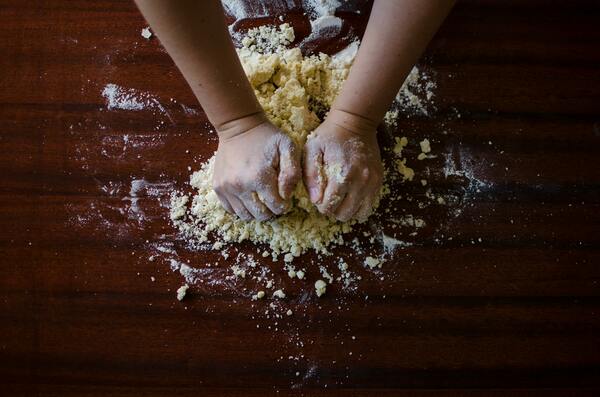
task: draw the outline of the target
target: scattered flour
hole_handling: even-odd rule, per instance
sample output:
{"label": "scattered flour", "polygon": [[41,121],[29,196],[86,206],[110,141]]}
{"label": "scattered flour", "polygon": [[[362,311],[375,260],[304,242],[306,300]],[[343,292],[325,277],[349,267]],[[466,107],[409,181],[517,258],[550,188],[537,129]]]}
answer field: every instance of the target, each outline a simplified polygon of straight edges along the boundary
{"label": "scattered flour", "polygon": [[170,114],[155,96],[147,92],[124,88],[118,85],[109,82],[104,88],[101,95],[107,100],[107,110],[125,110],[134,111],[151,110],[158,111],[168,117],[171,122],[173,122]]}
{"label": "scattered flour", "polygon": [[106,85],[101,94],[107,99],[107,108],[110,110],[116,109],[127,110],[144,110],[148,104],[139,97],[137,91],[130,89],[125,89],[115,84],[110,83]]}
{"label": "scattered flour", "polygon": [[390,126],[397,126],[397,120],[401,114],[408,116],[413,115],[417,115],[428,116],[434,94],[434,90],[437,86],[430,76],[420,70],[415,65],[412,69],[396,96],[391,109],[385,114],[384,123]]}
{"label": "scattered flour", "polygon": [[303,0],[303,8],[314,18],[326,16],[333,16],[338,8],[343,4],[338,0]]}
{"label": "scattered flour", "polygon": [[341,18],[331,15],[324,15],[310,21],[311,25],[311,31],[310,35],[305,38],[303,42],[309,42],[321,38],[319,39],[334,37],[340,33],[342,26],[343,22]]}
{"label": "scattered flour", "polygon": [[398,247],[404,248],[407,247],[411,246],[411,243],[406,242],[398,240],[393,237],[383,234],[382,235],[382,241],[384,249],[385,252],[389,254],[394,252],[394,250]]}
{"label": "scattered flour", "polygon": [[223,6],[227,14],[231,15],[237,20],[248,18],[266,17],[264,16],[283,14],[296,7],[294,0],[254,0],[250,1],[246,0],[221,0]]}

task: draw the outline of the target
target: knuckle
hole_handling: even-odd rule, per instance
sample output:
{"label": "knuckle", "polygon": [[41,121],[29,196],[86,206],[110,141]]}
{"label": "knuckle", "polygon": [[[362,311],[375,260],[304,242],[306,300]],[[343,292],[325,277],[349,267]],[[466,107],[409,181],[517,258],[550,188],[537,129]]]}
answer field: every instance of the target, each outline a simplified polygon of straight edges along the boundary
{"label": "knuckle", "polygon": [[227,184],[230,189],[234,191],[239,191],[243,189],[244,185],[244,184],[241,178],[235,178],[230,181]]}
{"label": "knuckle", "polygon": [[362,180],[364,181],[368,181],[372,176],[370,170],[367,168],[366,168],[362,170],[360,175]]}
{"label": "knuckle", "polygon": [[216,195],[220,195],[224,193],[224,188],[223,184],[215,182],[213,182],[213,190],[218,194]]}
{"label": "knuckle", "polygon": [[350,218],[347,213],[343,212],[345,213],[340,213],[340,214],[336,216],[336,219],[341,222],[347,222]]}

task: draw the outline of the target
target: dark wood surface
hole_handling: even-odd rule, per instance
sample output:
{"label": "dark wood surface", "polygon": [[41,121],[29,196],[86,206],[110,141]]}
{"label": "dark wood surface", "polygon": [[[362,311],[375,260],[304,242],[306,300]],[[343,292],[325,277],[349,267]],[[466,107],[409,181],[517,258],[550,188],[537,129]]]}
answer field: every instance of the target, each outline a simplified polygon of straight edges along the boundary
{"label": "dark wood surface", "polygon": [[[310,297],[317,270],[310,268],[308,282],[290,282],[277,264],[272,269],[291,297],[284,304],[294,308],[295,315],[277,320],[261,315],[268,302],[252,303],[248,298],[251,282],[194,286],[184,302],[176,302],[175,291],[183,281],[163,257],[150,261],[159,243],[174,242],[180,255],[193,264],[216,260],[215,254],[186,251],[169,222],[164,202],[172,188],[184,188],[189,172],[214,151],[216,142],[204,115],[185,112],[182,105],[199,110],[192,94],[156,39],[144,40],[139,34],[145,23],[130,1],[0,1],[0,395],[238,396],[303,395],[397,396],[402,392],[412,395],[599,395],[600,381],[600,3],[593,1],[465,1],[458,4],[419,63],[434,76],[438,86],[431,117],[401,118],[397,133],[414,139],[428,135],[439,158],[431,161],[428,180],[435,192],[457,197],[456,205],[421,211],[428,225],[382,269],[383,281],[366,273],[358,292],[349,295],[333,286],[321,300]],[[108,109],[101,91],[109,82],[155,96],[166,110],[122,111]],[[363,31],[366,15],[345,15],[345,39]],[[295,24],[300,37],[308,32],[308,20],[298,12],[285,18]],[[333,51],[345,42],[337,39],[314,44],[323,51]],[[418,195],[424,191],[417,182],[401,187]],[[224,276],[226,261],[221,260],[214,277]],[[274,19],[239,22],[240,28]],[[136,180],[144,186],[132,194],[131,185]],[[447,177],[449,164],[460,171]]]}

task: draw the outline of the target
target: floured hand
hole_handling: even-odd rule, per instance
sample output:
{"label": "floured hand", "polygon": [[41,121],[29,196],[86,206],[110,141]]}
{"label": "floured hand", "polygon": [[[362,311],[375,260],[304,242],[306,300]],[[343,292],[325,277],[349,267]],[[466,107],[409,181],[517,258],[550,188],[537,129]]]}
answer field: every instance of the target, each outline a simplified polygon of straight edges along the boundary
{"label": "floured hand", "polygon": [[303,171],[304,183],[313,202],[321,213],[332,216],[341,221],[347,221],[353,218],[364,220],[370,213],[379,193],[383,179],[383,167],[376,138],[376,125],[357,116],[333,110],[327,118],[309,137],[304,149]]}
{"label": "floured hand", "polygon": [[290,138],[270,123],[266,121],[246,131],[229,138],[221,137],[216,155],[213,180],[213,187],[223,206],[228,212],[237,214],[241,219],[246,220],[256,219],[262,221],[285,212],[290,207],[290,197],[301,175],[299,154]]}

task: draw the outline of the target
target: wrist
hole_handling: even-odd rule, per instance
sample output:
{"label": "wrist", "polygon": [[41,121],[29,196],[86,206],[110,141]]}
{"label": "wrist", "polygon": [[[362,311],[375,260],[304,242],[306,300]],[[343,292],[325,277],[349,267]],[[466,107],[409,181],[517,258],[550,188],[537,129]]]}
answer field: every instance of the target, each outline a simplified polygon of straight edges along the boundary
{"label": "wrist", "polygon": [[258,112],[236,118],[219,124],[214,125],[220,140],[227,140],[236,137],[262,124],[268,122],[268,119],[266,115],[262,110]]}
{"label": "wrist", "polygon": [[343,110],[334,108],[332,108],[326,117],[326,121],[334,124],[355,134],[366,136],[364,135],[371,136],[376,135],[376,130],[379,123],[361,115]]}

